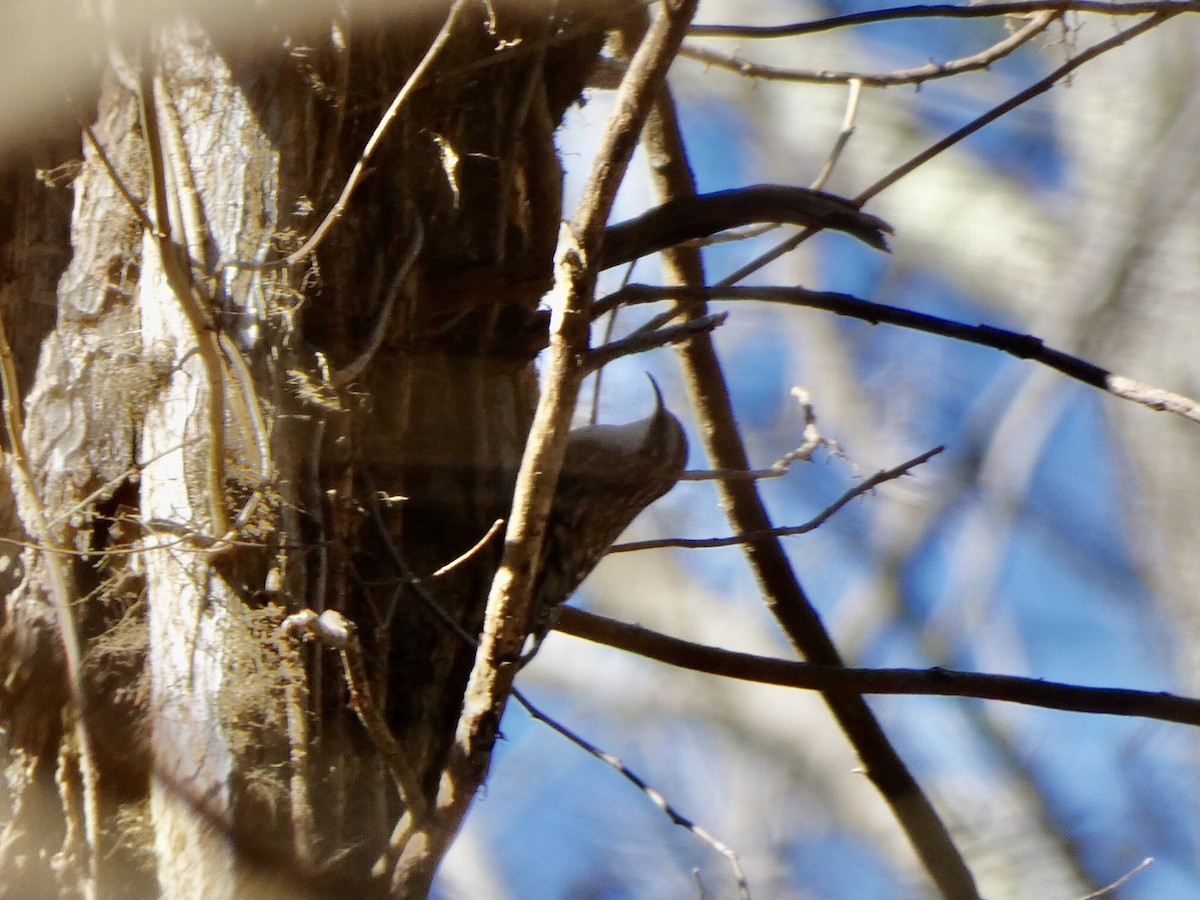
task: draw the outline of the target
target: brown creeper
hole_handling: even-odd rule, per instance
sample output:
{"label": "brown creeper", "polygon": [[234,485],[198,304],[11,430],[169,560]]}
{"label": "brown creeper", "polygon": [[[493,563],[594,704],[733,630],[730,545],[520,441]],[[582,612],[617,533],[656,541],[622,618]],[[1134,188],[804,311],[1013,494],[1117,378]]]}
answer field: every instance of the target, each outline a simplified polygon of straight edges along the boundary
{"label": "brown creeper", "polygon": [[650,417],[623,425],[594,425],[571,430],[565,458],[547,527],[540,570],[534,589],[533,645],[527,656],[532,656],[553,624],[557,610],[598,563],[618,537],[643,509],[670,490],[681,475],[687,456],[687,439],[679,420],[665,408],[659,388],[651,378],[657,405]]}

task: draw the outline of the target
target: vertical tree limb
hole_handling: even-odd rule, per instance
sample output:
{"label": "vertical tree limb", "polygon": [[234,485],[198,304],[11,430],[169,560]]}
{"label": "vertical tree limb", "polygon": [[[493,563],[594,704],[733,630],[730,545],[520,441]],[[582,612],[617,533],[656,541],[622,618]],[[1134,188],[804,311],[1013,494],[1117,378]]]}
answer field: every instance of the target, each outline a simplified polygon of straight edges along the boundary
{"label": "vertical tree limb", "polygon": [[24,441],[24,426],[15,361],[3,321],[0,316],[0,379],[4,423],[10,447],[9,468],[16,496],[26,508],[25,521],[32,526],[34,541],[42,545],[70,693],[74,704],[73,721],[82,785],[84,837],[87,854],[87,875],[81,884],[85,898],[93,898],[96,894],[101,853],[95,758],[88,723],[87,691],[83,673],[83,650],[71,605],[75,595],[65,556],[56,551],[61,549],[47,525],[47,514],[30,465]]}
{"label": "vertical tree limb", "polygon": [[483,632],[450,756],[442,776],[433,821],[426,827],[400,828],[392,844],[397,858],[392,873],[393,890],[400,896],[420,896],[488,771],[493,745],[532,616],[532,591],[549,511],[560,470],[590,334],[588,309],[593,299],[600,245],[612,202],[636,146],[645,118],[698,5],[698,0],[667,0],[638,48],[617,93],[613,109],[574,220],[561,228],[555,271],[556,311],[552,322],[546,388],[539,403],[518,476],[502,561],[490,591]]}

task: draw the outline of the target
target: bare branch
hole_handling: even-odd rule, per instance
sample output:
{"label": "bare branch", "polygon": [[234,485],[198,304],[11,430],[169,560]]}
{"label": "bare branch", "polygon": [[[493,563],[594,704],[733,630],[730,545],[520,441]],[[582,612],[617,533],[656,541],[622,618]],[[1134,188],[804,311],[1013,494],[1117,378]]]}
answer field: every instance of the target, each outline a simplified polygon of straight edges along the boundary
{"label": "bare branch", "polygon": [[[153,227],[149,230],[163,275],[195,338],[194,347],[205,371],[207,395],[204,399],[208,433],[208,450],[203,475],[209,519],[209,531],[219,537],[232,537],[225,495],[226,438],[225,433],[225,372],[218,330],[211,319],[211,305],[201,292],[192,275],[190,248],[202,244],[201,235],[187,233],[192,221],[172,221],[170,198],[180,196],[190,178],[182,151],[173,104],[160,73],[153,73],[151,60],[142,63],[137,90],[138,105],[148,162]],[[166,133],[160,128],[159,106],[162,110]]]}
{"label": "bare branch", "polygon": [[479,554],[486,545],[492,541],[500,532],[504,524],[504,519],[496,519],[482,537],[470,548],[462,554],[433,572],[432,577],[437,578],[447,574]]}
{"label": "bare branch", "polygon": [[743,76],[761,80],[824,84],[858,84],[873,87],[886,87],[912,84],[917,85],[927,81],[951,77],[966,72],[982,70],[1002,59],[1047,29],[1062,13],[1055,11],[1045,11],[1038,14],[1024,27],[980,52],[969,56],[940,63],[931,62],[919,67],[880,73],[842,72],[819,70],[786,69],[744,60],[735,53],[724,53],[704,47],[685,45],[679,55],[708,66],[729,70]]}
{"label": "bare branch", "polygon": [[791,394],[799,401],[805,420],[802,443],[779,458],[766,469],[750,470],[694,470],[683,473],[679,480],[698,481],[728,479],[739,479],[762,480],[784,476],[796,461],[810,461],[814,453],[822,446],[828,448],[834,456],[846,458],[837,440],[823,437],[817,428],[815,409],[806,390],[798,386],[792,388]]}
{"label": "bare branch", "polygon": [[[999,350],[1015,357],[1039,363],[1090,386],[1157,411],[1167,411],[1200,424],[1200,401],[1114,373],[1086,360],[1046,346],[1040,338],[987,325],[970,325],[940,317],[864,300],[848,294],[810,291],[804,288],[766,287],[739,287],[685,288],[633,284],[619,292],[621,303],[653,302],[670,299],[692,302],[712,300],[738,301],[755,300],[823,310],[875,324],[889,324]],[[614,298],[610,297],[601,302],[607,304]]]}
{"label": "bare branch", "polygon": [[412,267],[419,255],[424,243],[424,228],[419,216],[413,213],[410,218],[411,236],[391,282],[382,307],[378,313],[374,327],[365,347],[350,363],[330,373],[329,382],[334,388],[345,387],[366,370],[384,340],[394,306]]}
{"label": "bare branch", "polygon": [[861,79],[849,79],[847,105],[842,126],[827,160],[818,176],[809,187],[813,190],[821,190],[827,182],[833,171],[844,149],[855,130],[855,124],[862,91],[863,83]]}
{"label": "bare branch", "polygon": [[590,341],[590,313],[604,228],[618,187],[623,178],[652,101],[696,11],[698,0],[666,0],[639,44],[614,99],[613,108],[572,224],[562,226],[556,255],[554,292],[559,303],[552,322],[545,390],[540,399],[518,473],[502,559],[488,596],[482,636],[463,700],[462,711],[438,791],[436,821],[431,828],[398,837],[406,851],[395,862],[392,872],[393,887],[409,882],[410,870],[426,871],[454,834],[489,766],[492,749],[525,637],[532,621],[532,592],[549,512],[566,449],[567,434],[583,372],[581,361]]}
{"label": "bare branch", "polygon": [[[454,751],[446,773],[449,785],[486,762],[511,681],[530,616],[531,589],[549,510],[565,450],[568,427],[583,370],[581,359],[589,340],[589,312],[597,271],[594,267],[611,204],[626,169],[651,100],[667,70],[696,7],[696,0],[665,3],[639,46],[622,82],[573,225],[562,228],[556,266],[556,291],[561,301],[552,329],[546,389],[540,400],[519,473],[505,541],[506,550],[489,597],[482,640],[465,700]],[[445,793],[443,812],[456,820],[465,810],[464,783]]]}
{"label": "bare branch", "polygon": [[124,181],[117,172],[105,149],[96,136],[90,124],[80,122],[84,134],[100,161],[107,174],[118,190],[122,197],[145,228],[152,233],[156,230],[152,221],[148,218],[141,202],[132,195]]}
{"label": "bare branch", "polygon": [[565,605],[556,621],[555,630],[678,667],[734,679],[807,690],[852,692],[856,694],[891,695],[953,696],[1000,701],[1066,711],[1146,718],[1200,727],[1200,700],[1168,693],[1081,686],[1024,677],[963,672],[944,669],[864,669],[786,660],[731,651],[679,639]]}
{"label": "bare branch", "polygon": [[1136,866],[1114,881],[1099,890],[1083,896],[1078,900],[1096,900],[1109,894],[1121,887],[1134,877],[1149,867],[1155,861],[1153,857],[1146,857]]}
{"label": "bare branch", "polygon": [[894,170],[859,194],[854,200],[861,204],[866,202],[924,163],[997,119],[1050,89],[1069,74],[1086,63],[1110,50],[1118,48],[1134,38],[1153,29],[1183,11],[1167,4],[1169,11],[1159,11],[1139,23],[1088,48],[1060,66],[1044,78],[978,117]]}

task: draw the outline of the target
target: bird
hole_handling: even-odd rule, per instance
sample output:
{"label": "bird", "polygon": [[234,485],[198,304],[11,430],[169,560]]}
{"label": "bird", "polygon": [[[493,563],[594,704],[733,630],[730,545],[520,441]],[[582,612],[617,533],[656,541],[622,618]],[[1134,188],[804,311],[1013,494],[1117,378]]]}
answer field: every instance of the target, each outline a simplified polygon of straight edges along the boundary
{"label": "bird", "polygon": [[531,658],[552,626],[558,610],[590,573],[636,516],[676,485],[687,461],[688,443],[682,423],[665,406],[659,385],[650,377],[655,396],[655,410],[646,418],[621,425],[599,424],[572,429],[548,521],[537,578],[534,585],[533,621],[526,659]]}

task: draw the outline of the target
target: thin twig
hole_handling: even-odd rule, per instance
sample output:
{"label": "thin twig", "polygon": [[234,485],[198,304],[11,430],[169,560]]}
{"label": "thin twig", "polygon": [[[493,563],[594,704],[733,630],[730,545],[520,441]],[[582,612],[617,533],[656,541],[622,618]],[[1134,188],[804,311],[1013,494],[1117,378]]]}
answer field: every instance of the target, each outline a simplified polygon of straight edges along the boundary
{"label": "thin twig", "polygon": [[456,568],[462,565],[480,553],[486,545],[492,541],[500,532],[504,524],[503,518],[495,520],[484,535],[470,548],[462,554],[433,572],[431,577],[437,578],[445,575]]}
{"label": "thin twig", "polygon": [[[524,39],[520,42],[499,48],[491,55],[462,64],[437,75],[432,81],[435,85],[474,74],[481,70],[507,64],[514,60],[541,53],[546,50],[574,40],[596,29],[596,22],[588,16],[577,24],[565,27],[553,35],[540,40]],[[653,5],[658,0],[607,0],[603,9],[610,17],[609,21],[623,21],[627,17]],[[619,84],[615,81],[603,87],[609,90],[615,89]]]}
{"label": "thin twig", "polygon": [[[189,236],[183,230],[184,222],[172,221],[170,202],[172,195],[168,179],[181,177],[173,166],[186,166],[185,160],[170,156],[159,127],[158,107],[160,100],[169,120],[172,113],[172,103],[160,76],[150,73],[151,62],[145,61],[141,69],[137,96],[148,163],[153,215],[149,217],[154,226],[149,232],[157,251],[162,272],[195,338],[195,348],[205,372],[207,395],[204,399],[209,446],[202,476],[208,509],[210,532],[221,537],[230,533],[230,524],[225,502],[225,376],[218,334],[206,300],[199,292],[192,275],[189,247],[199,242],[199,236]],[[177,192],[183,186],[176,183]]]}
{"label": "thin twig", "polygon": [[930,62],[922,66],[888,72],[845,72],[783,68],[747,61],[732,53],[723,53],[704,47],[685,45],[679,55],[711,67],[725,69],[756,80],[820,84],[864,84],[873,88],[906,85],[919,85],[927,81],[952,77],[967,72],[986,69],[1045,31],[1062,13],[1055,11],[1044,11],[1037,14],[1024,27],[976,54],[942,63]]}
{"label": "thin twig", "polygon": [[424,227],[414,208],[410,204],[409,211],[411,235],[388,290],[382,307],[377,315],[375,324],[365,347],[350,363],[330,373],[329,384],[335,388],[345,387],[366,370],[383,342],[395,303],[413,265],[421,252],[424,240]]}
{"label": "thin twig", "polygon": [[115,185],[125,201],[145,228],[151,232],[155,232],[155,226],[147,216],[141,203],[129,191],[124,181],[117,172],[106,151],[100,142],[89,124],[81,122],[81,126],[85,135],[113,184]]}
{"label": "thin twig", "polygon": [[[218,542],[217,538],[176,523],[158,519],[146,520],[136,517],[123,517],[120,521],[136,523],[147,536],[165,533],[176,536],[174,541],[155,542],[154,549],[178,548],[182,551],[190,551],[208,554],[211,547]],[[32,541],[24,541],[0,536],[0,544],[32,551],[85,560],[95,560],[120,557],[130,557],[142,553],[144,549],[131,546],[107,548],[102,550],[92,549],[77,549]],[[220,543],[228,543],[232,546],[261,549],[266,545],[262,542],[231,539]]]}
{"label": "thin twig", "polygon": [[855,130],[855,123],[863,86],[863,79],[853,78],[848,81],[848,93],[846,110],[841,128],[826,162],[818,176],[809,186],[811,190],[822,190],[832,173],[841,154]]}
{"label": "thin twig", "polygon": [[[445,627],[467,645],[478,647],[478,642],[476,637],[467,632],[455,618],[451,616],[430,592],[422,580],[416,576],[394,543],[383,516],[380,501],[380,496],[369,473],[364,473],[364,479],[367,490],[368,507],[377,530],[389,559],[396,568],[403,582],[413,589],[418,598],[430,613]],[[459,560],[455,560],[438,570],[440,572],[457,564]],[[474,547],[468,553],[476,552]]]}
{"label": "thin twig", "polygon": [[[595,425],[598,421],[600,396],[603,382],[603,370],[597,370],[593,379],[592,392],[588,420],[588,424]],[[612,341],[618,317],[618,310],[614,309],[607,319],[601,339],[601,347]],[[621,280],[622,287],[628,284],[637,265],[637,260],[633,260],[626,267]]]}
{"label": "thin twig", "polygon": [[1116,880],[1099,890],[1083,896],[1078,900],[1096,900],[1115,891],[1155,862],[1154,857],[1146,857],[1139,864]]}
{"label": "thin twig", "polygon": [[785,476],[790,471],[790,466],[781,464],[780,460],[766,468],[742,470],[718,469],[696,469],[686,470],[680,475],[678,480],[696,482],[726,480],[749,480],[753,481],[774,479]]}
{"label": "thin twig", "polygon": [[317,844],[313,805],[310,788],[312,784],[309,747],[312,736],[309,721],[309,714],[311,699],[301,653],[295,641],[279,641],[286,668],[289,673],[284,692],[286,731],[288,742],[290,772],[289,785],[289,818],[292,828],[292,852],[299,865],[312,871]]}
{"label": "thin twig", "polygon": [[1049,11],[1063,13],[1071,11],[1093,13],[1108,17],[1160,14],[1173,15],[1189,12],[1200,12],[1200,3],[1195,0],[1140,0],[1136,2],[1110,2],[1106,0],[1022,0],[1022,2],[1002,2],[966,5],[937,4],[933,5],[916,4],[835,16],[813,21],[774,26],[726,25],[713,24],[693,25],[689,30],[690,37],[769,39],[793,37],[824,32],[841,28],[892,21],[931,18],[947,18],[968,19],[1026,15]]}
{"label": "thin twig", "polygon": [[731,479],[761,480],[785,476],[796,461],[808,462],[819,447],[827,447],[834,456],[845,458],[838,441],[823,437],[817,428],[815,410],[805,389],[793,386],[792,394],[800,403],[805,419],[802,443],[782,456],[765,469],[751,470],[693,470],[684,472],[680,477],[680,481],[701,481]]}
{"label": "thin twig", "polygon": [[737,853],[706,830],[678,812],[661,793],[634,772],[618,757],[599,748],[539,710],[518,691],[514,690],[513,696],[535,719],[542,722],[583,750],[612,768],[649,798],[673,823],[687,830],[726,859],[738,886],[739,897],[749,900],[751,896],[748,884]]}
{"label": "thin twig", "polygon": [[617,553],[666,548],[693,549],[705,549],[748,544],[765,537],[781,537],[798,535],[811,532],[821,526],[852,500],[867,493],[882,484],[910,474],[911,470],[943,451],[944,447],[938,446],[906,462],[887,470],[882,470],[844,493],[840,498],[808,522],[797,526],[780,527],[726,537],[698,539],[675,538],[629,542],[615,545],[607,552]]}
{"label": "thin twig", "polygon": [[1050,89],[1069,74],[1091,60],[1126,43],[1136,37],[1155,28],[1184,10],[1175,9],[1157,13],[1121,32],[1084,50],[1046,76],[915,156],[857,195],[856,202],[865,203],[921,165],[973,134],[997,119]]}
{"label": "thin twig", "polygon": [[1084,686],[1015,676],[956,671],[937,667],[929,669],[866,669],[796,661],[737,652],[684,640],[564,605],[555,624],[556,631],[632,653],[676,667],[737,680],[815,691],[878,695],[953,696],[1013,703],[1072,712],[1145,718],[1200,727],[1200,699],[1159,692]]}
{"label": "thin twig", "polygon": [[150,464],[172,453],[180,451],[187,444],[181,443],[167,448],[142,461],[133,463],[123,471],[109,479],[67,509],[48,519],[45,524],[46,528],[52,531],[65,522],[103,498],[111,497],[113,492],[123,483],[141,472]]}

